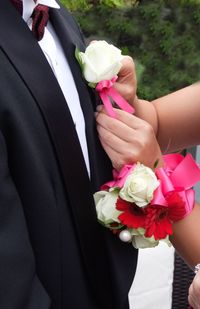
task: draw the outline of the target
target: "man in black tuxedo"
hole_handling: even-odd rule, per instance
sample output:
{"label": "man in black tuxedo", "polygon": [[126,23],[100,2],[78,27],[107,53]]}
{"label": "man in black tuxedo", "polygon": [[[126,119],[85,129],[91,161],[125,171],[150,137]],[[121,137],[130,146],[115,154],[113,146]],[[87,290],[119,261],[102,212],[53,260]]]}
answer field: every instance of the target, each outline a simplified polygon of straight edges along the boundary
{"label": "man in black tuxedo", "polygon": [[111,178],[111,165],[100,145],[96,132],[94,114],[96,103],[82,78],[79,66],[75,60],[74,53],[76,45],[81,51],[85,48],[79,29],[73,18],[62,6],[58,7],[54,0],[45,0],[50,7],[49,11],[50,19],[45,30],[44,38],[38,42],[30,30],[32,22],[31,18],[32,10],[35,4],[32,0],[22,0],[25,6],[22,17],[10,0],[0,0],[0,7],[0,309],[125,309],[129,308],[127,296],[136,267],[137,251],[130,246],[121,242],[97,222],[93,196],[93,192],[99,189],[100,185]]}

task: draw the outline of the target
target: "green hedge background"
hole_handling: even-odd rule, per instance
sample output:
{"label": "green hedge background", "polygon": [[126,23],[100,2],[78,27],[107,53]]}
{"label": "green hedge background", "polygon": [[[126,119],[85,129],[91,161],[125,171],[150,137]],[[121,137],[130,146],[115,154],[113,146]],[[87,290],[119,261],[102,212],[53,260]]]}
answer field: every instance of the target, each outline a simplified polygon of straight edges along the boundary
{"label": "green hedge background", "polygon": [[96,39],[105,39],[122,49],[124,54],[128,54],[132,56],[136,62],[138,81],[138,91],[140,96],[150,100],[191,84],[200,80],[200,0],[170,0],[166,1],[162,0],[126,1],[121,0],[89,1],[78,0],[74,1],[65,0],[61,1],[70,9],[77,20],[87,40]]}

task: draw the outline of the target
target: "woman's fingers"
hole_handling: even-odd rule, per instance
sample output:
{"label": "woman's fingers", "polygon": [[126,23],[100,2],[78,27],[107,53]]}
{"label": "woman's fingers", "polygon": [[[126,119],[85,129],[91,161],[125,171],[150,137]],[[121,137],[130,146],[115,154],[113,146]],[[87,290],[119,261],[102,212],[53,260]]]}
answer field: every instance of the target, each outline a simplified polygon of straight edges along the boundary
{"label": "woman's fingers", "polygon": [[122,60],[122,66],[118,74],[118,78],[116,84],[115,82],[114,87],[123,97],[126,100],[132,105],[134,106],[134,102],[136,98],[137,82],[135,69],[135,65],[133,59],[129,56],[124,56]]}
{"label": "woman's fingers", "polygon": [[108,116],[107,114],[103,113],[99,113],[97,117],[96,116],[97,125],[98,125],[115,135],[124,140],[125,141],[129,141],[131,137],[131,133],[132,133],[134,129],[127,125],[129,124],[126,123],[126,119],[125,119],[122,121],[118,119],[118,117],[115,119]]}
{"label": "woman's fingers", "polygon": [[97,128],[99,135],[100,140],[104,148],[116,168],[116,165],[121,167],[125,164],[130,164],[139,161],[144,164],[153,168],[156,161],[159,160],[160,166],[162,161],[161,158],[161,152],[154,133],[153,128],[149,124],[142,120],[121,110],[115,110],[117,118],[112,118],[105,114],[104,109],[100,109],[102,110],[97,114],[96,118],[97,122]]}
{"label": "woman's fingers", "polygon": [[[114,109],[115,115],[116,113],[116,118],[112,118],[106,114],[105,109],[102,105],[97,107],[97,112],[96,119],[97,123],[109,130],[117,135],[121,135],[122,130],[132,129],[137,130],[148,128],[152,128],[151,127],[148,123],[141,119],[131,114],[126,112],[119,109]],[[130,137],[128,134],[128,138]]]}

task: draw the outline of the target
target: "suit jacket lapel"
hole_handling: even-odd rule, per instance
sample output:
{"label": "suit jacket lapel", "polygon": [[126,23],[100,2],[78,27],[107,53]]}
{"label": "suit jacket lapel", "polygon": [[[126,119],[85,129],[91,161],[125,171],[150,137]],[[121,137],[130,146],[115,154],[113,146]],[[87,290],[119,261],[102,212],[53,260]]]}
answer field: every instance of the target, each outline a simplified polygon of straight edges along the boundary
{"label": "suit jacket lapel", "polygon": [[[86,128],[86,133],[90,162],[91,180],[93,192],[99,190],[100,186],[107,181],[112,177],[111,171],[112,167],[111,163],[101,146],[99,140],[96,129],[96,124],[94,116],[94,112],[99,101],[96,94],[87,86],[86,82],[83,77],[80,67],[77,61],[74,56],[76,46],[81,51],[85,51],[85,45],[83,41],[74,29],[70,25],[65,22],[67,18],[66,11],[62,11],[51,10],[50,13],[51,22],[56,30],[63,47],[68,59],[71,70],[75,79],[76,86],[79,94],[80,101],[84,115]],[[69,16],[72,20],[73,23],[74,21],[71,16]],[[66,38],[66,33],[69,35]],[[78,32],[80,30],[77,28]]]}
{"label": "suit jacket lapel", "polygon": [[[53,143],[69,201],[74,222],[80,243],[80,247],[87,273],[91,281],[91,285],[103,308],[112,308],[111,301],[111,297],[109,281],[107,276],[109,272],[108,265],[105,254],[104,245],[101,228],[97,221],[90,185],[82,153],[71,116],[62,93],[52,71],[47,62],[38,44],[16,10],[12,6],[8,0],[0,0],[0,48],[2,48],[32,94],[44,118],[48,130]],[[74,52],[74,47],[72,43],[68,45],[70,58]],[[61,16],[61,11],[54,13]],[[94,242],[97,243],[94,250]],[[67,23],[66,19],[63,24]],[[7,28],[5,32],[5,24]],[[69,31],[73,31],[72,27]],[[72,67],[75,63],[71,63]],[[79,173],[80,169],[83,172]],[[68,40],[66,35],[66,42]],[[103,284],[104,289],[101,288]]]}
{"label": "suit jacket lapel", "polygon": [[[63,28],[62,21],[61,23],[62,18],[58,19],[56,15],[58,11],[54,11],[55,16],[52,13],[52,21],[62,43],[67,56],[70,60],[69,63],[75,79],[86,123],[86,130],[91,166],[91,178],[93,186],[93,190],[95,191],[99,190],[100,186],[107,181],[112,178],[112,164],[100,145],[96,130],[96,123],[94,117],[94,112],[96,105],[91,101],[86,84],[81,75],[80,67],[74,57],[74,53],[76,45],[81,50],[85,48],[80,38],[72,29],[69,24]],[[104,290],[109,287],[105,287],[106,277],[103,284],[105,289],[101,289],[102,278],[98,277],[96,284],[101,284],[98,286],[102,299],[108,299],[108,303],[103,304],[102,308],[124,308],[127,297],[133,278],[137,261],[137,251],[130,246],[121,242],[115,237],[108,230],[104,229],[106,246],[107,248],[105,254],[109,253],[110,264],[105,265],[105,259],[101,261],[101,257],[99,260],[103,267],[100,269],[104,275],[108,266],[112,274],[112,289],[107,289],[113,299],[109,303],[109,297]],[[60,11],[59,14],[63,14],[63,19],[67,19],[67,13]],[[65,38],[65,31],[68,31],[68,39]],[[93,97],[94,101],[94,93],[89,92]]]}

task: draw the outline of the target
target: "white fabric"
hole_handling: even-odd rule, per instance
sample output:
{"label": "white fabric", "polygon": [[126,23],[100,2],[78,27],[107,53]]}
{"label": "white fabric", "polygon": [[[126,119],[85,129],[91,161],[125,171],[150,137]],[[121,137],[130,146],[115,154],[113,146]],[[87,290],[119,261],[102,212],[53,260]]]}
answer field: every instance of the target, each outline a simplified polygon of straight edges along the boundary
{"label": "white fabric", "polygon": [[169,247],[164,243],[160,243],[157,247],[153,248],[143,249],[139,250],[138,264],[134,281],[130,290],[129,295],[130,309],[148,309],[146,308],[155,309],[171,309],[172,301],[172,286],[173,282],[174,262],[174,247]]}
{"label": "white fabric", "polygon": [[22,0],[23,2],[23,13],[22,18],[23,16],[24,21],[28,22],[28,21],[30,18],[34,9],[38,4],[42,4],[47,6],[50,7],[54,8],[59,9],[60,7],[55,0],[37,0],[36,2],[33,0]]}
{"label": "white fabric", "polygon": [[[49,21],[46,27],[43,38],[38,42],[53,71],[56,78],[59,84],[65,98],[71,113],[79,140],[85,161],[89,176],[90,175],[89,158],[87,145],[85,131],[85,123],[83,114],[80,103],[79,97],[72,74],[68,63],[63,51],[62,47],[56,34]],[[36,4],[33,0],[23,0],[23,18],[27,23],[30,29],[32,29],[32,20],[30,17],[34,8],[38,4],[42,4],[58,9],[59,7],[55,0],[37,0]]]}

